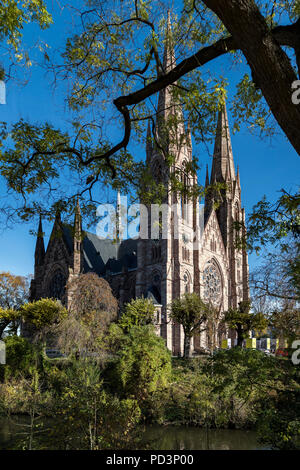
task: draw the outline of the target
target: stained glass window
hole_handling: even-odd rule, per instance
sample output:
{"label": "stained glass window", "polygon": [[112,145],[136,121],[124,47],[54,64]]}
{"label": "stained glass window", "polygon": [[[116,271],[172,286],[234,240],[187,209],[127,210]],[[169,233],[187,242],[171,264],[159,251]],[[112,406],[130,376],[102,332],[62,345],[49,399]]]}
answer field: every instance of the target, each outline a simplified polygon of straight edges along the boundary
{"label": "stained glass window", "polygon": [[204,270],[203,274],[204,296],[205,300],[216,304],[220,303],[222,294],[222,284],[221,275],[219,269],[214,261],[210,260],[207,264]]}

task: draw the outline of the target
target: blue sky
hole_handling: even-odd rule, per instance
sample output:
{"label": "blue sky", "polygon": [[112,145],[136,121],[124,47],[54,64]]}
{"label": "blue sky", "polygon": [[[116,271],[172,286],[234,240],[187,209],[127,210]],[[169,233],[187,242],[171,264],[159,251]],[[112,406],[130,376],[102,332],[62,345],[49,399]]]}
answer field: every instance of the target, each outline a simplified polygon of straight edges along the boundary
{"label": "blue sky", "polygon": [[[265,193],[269,200],[275,200],[278,196],[278,191],[282,188],[294,191],[299,183],[300,165],[300,158],[283,136],[276,137],[271,144],[249,134],[247,130],[243,128],[240,133],[232,136],[232,141],[235,163],[239,165],[242,190],[242,200],[247,214],[251,211],[252,207]],[[51,122],[57,127],[64,126],[65,121],[70,119],[70,114],[66,108],[63,99],[64,83],[55,90],[51,84],[51,77],[46,75],[42,69],[33,66],[27,86],[20,86],[11,81],[7,85],[7,94],[6,105],[0,105],[0,121],[13,123],[22,117],[34,123]],[[36,221],[29,224],[17,224],[8,230],[4,226],[0,232],[0,271],[8,270],[15,274],[26,275],[33,272],[33,266],[35,238],[29,233],[30,229],[36,229]],[[72,27],[72,21],[69,10],[60,11],[57,4],[49,1],[49,9],[54,8],[55,25],[45,32],[40,32],[36,26],[31,25],[25,29],[25,38],[28,44],[34,44],[39,37],[54,48],[59,48],[66,34]],[[233,92],[233,86],[236,80],[236,72],[228,69],[228,63],[226,59],[219,59],[210,69],[222,73],[230,79],[229,98]],[[211,156],[199,148],[195,147],[193,152],[198,155],[199,161],[203,169],[200,173],[200,182],[204,183],[206,162],[211,166]],[[5,183],[0,178],[0,200],[7,197]],[[257,261],[256,255],[250,255],[250,269]],[[137,147],[130,149],[140,155],[143,153],[143,149]],[[44,229],[49,235],[50,227],[46,225]],[[79,0],[71,4],[81,4]]]}

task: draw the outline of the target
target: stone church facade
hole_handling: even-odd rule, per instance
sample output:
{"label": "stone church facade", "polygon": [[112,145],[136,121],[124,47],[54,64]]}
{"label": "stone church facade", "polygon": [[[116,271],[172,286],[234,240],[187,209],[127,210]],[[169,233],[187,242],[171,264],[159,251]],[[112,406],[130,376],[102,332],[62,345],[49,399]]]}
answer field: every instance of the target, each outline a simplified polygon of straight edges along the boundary
{"label": "stone church facade", "polygon": [[[66,282],[82,273],[93,271],[108,280],[121,307],[132,298],[144,296],[152,299],[156,307],[155,321],[157,333],[165,339],[168,347],[175,356],[183,352],[183,328],[170,320],[168,308],[172,300],[188,292],[197,292],[203,300],[213,303],[218,313],[214,332],[216,344],[226,337],[234,338],[234,333],[227,330],[221,321],[222,313],[230,307],[237,307],[240,301],[249,299],[248,260],[246,251],[236,249],[234,223],[245,220],[245,213],[242,207],[239,172],[235,170],[226,106],[219,113],[211,172],[206,171],[206,186],[215,183],[226,183],[226,188],[220,192],[208,191],[202,212],[198,197],[188,201],[171,191],[167,192],[166,203],[169,208],[167,215],[166,234],[155,239],[147,237],[116,242],[100,239],[94,233],[82,232],[80,206],[76,206],[74,227],[65,226],[57,214],[47,248],[44,244],[41,220],[36,244],[34,277],[31,287],[31,298],[51,297],[60,299],[68,303],[70,293],[65,291]],[[182,180],[188,187],[197,184],[197,176],[190,177],[185,170],[192,159],[192,146],[190,133],[184,126],[182,112],[173,98],[172,87],[160,91],[155,132],[158,141],[169,118],[176,115],[178,119],[176,135],[168,136],[167,152],[173,156],[173,165],[166,165],[162,152],[153,144],[149,127],[147,137],[146,160],[155,180],[162,181],[168,188],[171,172],[182,174]],[[174,49],[166,44],[164,56],[165,71],[175,66]],[[208,339],[206,331],[193,337],[192,346],[195,351],[207,346]],[[178,212],[174,217],[173,206]],[[149,231],[153,221],[149,220]]]}

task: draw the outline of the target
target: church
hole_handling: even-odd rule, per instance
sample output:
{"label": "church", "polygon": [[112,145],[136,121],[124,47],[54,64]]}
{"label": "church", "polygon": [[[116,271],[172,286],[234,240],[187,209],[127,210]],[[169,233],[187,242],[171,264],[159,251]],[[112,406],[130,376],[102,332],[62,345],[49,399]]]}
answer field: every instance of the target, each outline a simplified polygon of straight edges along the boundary
{"label": "church", "polygon": [[[82,273],[94,272],[108,281],[121,307],[132,298],[143,297],[152,299],[156,308],[155,325],[157,333],[164,338],[173,355],[181,355],[183,351],[183,331],[181,326],[171,321],[168,308],[172,301],[187,292],[196,292],[205,301],[213,303],[219,315],[215,327],[215,344],[220,345],[222,339],[236,337],[220,320],[224,311],[231,307],[236,308],[240,301],[249,300],[248,261],[247,252],[243,249],[236,249],[234,223],[238,221],[245,221],[245,213],[242,207],[239,171],[235,168],[226,106],[219,110],[211,172],[206,169],[206,187],[214,183],[226,183],[220,199],[216,203],[216,194],[212,191],[207,191],[203,212],[197,197],[190,201],[184,201],[185,197],[168,190],[165,203],[170,209],[167,215],[167,236],[160,236],[156,239],[149,237],[119,240],[100,239],[95,233],[83,232],[79,203],[76,208],[73,229],[62,223],[59,213],[56,217],[47,250],[44,245],[42,223],[40,219],[36,244],[34,275],[31,286],[31,300],[47,297],[56,298],[68,303],[70,294],[65,287],[68,281]],[[156,181],[163,181],[168,188],[171,172],[181,172],[183,181],[189,185],[197,185],[197,176],[186,176],[185,168],[192,159],[192,144],[190,132],[185,127],[182,119],[178,119],[177,134],[168,140],[167,152],[173,155],[173,164],[167,165],[162,153],[153,142],[149,126],[146,147],[146,163]],[[176,112],[181,117],[182,111],[176,102],[170,86],[159,93],[155,132],[158,139],[165,129],[164,123]],[[166,72],[175,66],[175,55],[172,45],[166,40],[163,63]],[[193,337],[192,349],[195,353],[208,345],[208,333],[204,331]],[[178,207],[181,217],[175,217],[171,207]]]}

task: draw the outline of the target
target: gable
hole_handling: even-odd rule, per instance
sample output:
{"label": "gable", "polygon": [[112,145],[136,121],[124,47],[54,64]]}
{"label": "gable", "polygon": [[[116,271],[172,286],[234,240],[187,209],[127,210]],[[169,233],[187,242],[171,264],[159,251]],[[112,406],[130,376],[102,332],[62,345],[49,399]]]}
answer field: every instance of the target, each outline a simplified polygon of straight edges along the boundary
{"label": "gable", "polygon": [[212,209],[208,218],[206,222],[202,239],[202,246],[203,250],[208,250],[216,254],[221,256],[225,260],[227,260],[226,250],[225,249],[223,240],[219,224],[216,213],[214,209]]}

